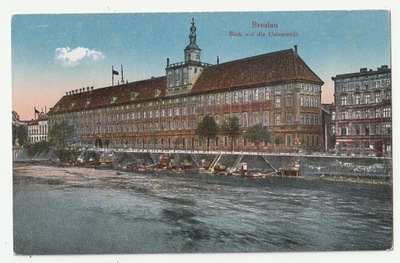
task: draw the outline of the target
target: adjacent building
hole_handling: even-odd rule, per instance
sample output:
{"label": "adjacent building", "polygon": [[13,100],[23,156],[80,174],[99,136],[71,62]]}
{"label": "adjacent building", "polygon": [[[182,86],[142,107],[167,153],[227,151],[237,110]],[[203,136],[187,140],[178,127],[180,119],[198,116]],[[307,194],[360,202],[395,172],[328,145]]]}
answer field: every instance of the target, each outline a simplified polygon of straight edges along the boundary
{"label": "adjacent building", "polygon": [[331,79],[334,81],[334,108],[332,111],[332,128],[334,132],[335,149],[340,152],[367,155],[391,155],[392,149],[392,129],[391,106],[391,69],[385,65],[374,70],[361,67],[360,72],[337,75]]}
{"label": "adjacent building", "polygon": [[[205,143],[199,140],[195,132],[198,123],[207,115],[213,116],[218,124],[232,116],[237,116],[244,131],[252,125],[259,124],[266,125],[275,138],[273,142],[262,146],[261,150],[304,151],[319,151],[324,149],[324,134],[322,126],[321,99],[321,88],[323,81],[307,66],[298,53],[296,45],[293,49],[288,49],[213,65],[201,61],[201,50],[197,43],[196,28],[192,20],[189,35],[189,43],[184,50],[184,60],[173,64],[167,59],[164,76],[96,89],[82,89],[66,93],[48,113],[50,126],[63,121],[67,121],[76,128],[76,144],[85,146],[142,149],[175,149],[200,150],[205,149]],[[230,139],[221,134],[211,145],[211,150],[229,150],[231,144]],[[234,150],[256,150],[255,146],[241,137],[234,140]]]}
{"label": "adjacent building", "polygon": [[28,133],[28,143],[32,144],[44,141],[48,141],[48,119],[47,115],[43,112],[38,112],[37,114],[37,118],[33,120],[29,121],[26,121],[27,125]]}

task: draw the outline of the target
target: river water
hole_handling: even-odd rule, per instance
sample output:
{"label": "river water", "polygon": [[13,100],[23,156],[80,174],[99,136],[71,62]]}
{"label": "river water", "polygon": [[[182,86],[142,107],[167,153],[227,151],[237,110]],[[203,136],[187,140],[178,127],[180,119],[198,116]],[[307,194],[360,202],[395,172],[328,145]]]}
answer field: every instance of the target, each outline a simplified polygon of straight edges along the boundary
{"label": "river water", "polygon": [[132,173],[77,167],[60,167],[37,165],[14,164],[14,251],[18,254],[33,255],[54,254],[177,253],[311,251],[386,250],[392,247],[393,220],[392,189],[391,184],[376,184],[336,182],[313,178],[299,178],[275,177],[260,179],[241,177],[214,176],[207,174],[170,174],[163,172]]}

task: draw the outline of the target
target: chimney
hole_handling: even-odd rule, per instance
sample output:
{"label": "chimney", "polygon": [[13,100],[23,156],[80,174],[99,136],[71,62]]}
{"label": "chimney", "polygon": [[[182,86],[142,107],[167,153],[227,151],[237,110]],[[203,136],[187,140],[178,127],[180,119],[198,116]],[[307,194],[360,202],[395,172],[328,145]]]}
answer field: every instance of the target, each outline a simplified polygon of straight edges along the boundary
{"label": "chimney", "polygon": [[219,63],[219,56],[217,56],[217,66]]}
{"label": "chimney", "polygon": [[360,73],[366,73],[367,72],[367,68],[360,68]]}
{"label": "chimney", "polygon": [[169,67],[169,62],[170,64],[169,59],[169,58],[167,58],[167,67]]}
{"label": "chimney", "polygon": [[297,45],[294,45],[294,54],[297,55],[298,51]]}

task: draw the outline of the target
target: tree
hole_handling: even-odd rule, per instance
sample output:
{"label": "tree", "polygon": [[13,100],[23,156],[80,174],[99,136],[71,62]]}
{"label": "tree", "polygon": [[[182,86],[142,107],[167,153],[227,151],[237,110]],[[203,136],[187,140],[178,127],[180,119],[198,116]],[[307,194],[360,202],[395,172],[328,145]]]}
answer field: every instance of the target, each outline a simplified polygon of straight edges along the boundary
{"label": "tree", "polygon": [[151,134],[150,140],[153,146],[153,149],[155,149],[155,145],[157,144],[158,140],[158,136],[157,131],[153,131]]}
{"label": "tree", "polygon": [[28,130],[26,125],[18,124],[13,124],[12,127],[12,138],[13,146],[24,146],[29,143],[28,140]]}
{"label": "tree", "polygon": [[200,140],[206,139],[207,141],[207,151],[209,151],[210,141],[212,139],[217,137],[219,132],[219,127],[217,123],[215,121],[214,117],[206,115],[198,125],[196,129],[196,133]]}
{"label": "tree", "polygon": [[75,130],[73,126],[68,124],[68,122],[64,121],[59,124],[60,123],[55,123],[55,125],[51,127],[48,133],[49,138],[49,142],[53,144],[55,147],[60,148],[64,148],[69,145],[74,141],[75,135]]}
{"label": "tree", "polygon": [[257,124],[248,128],[246,134],[245,133],[245,138],[249,140],[256,145],[257,149],[258,151],[259,149],[259,144],[262,142],[266,142],[266,143],[271,141],[271,136],[266,126],[262,126],[262,124]]}
{"label": "tree", "polygon": [[275,139],[275,141],[274,141],[276,145],[281,145],[283,142],[284,141],[281,136],[276,136]]}
{"label": "tree", "polygon": [[241,127],[239,123],[239,120],[237,116],[233,116],[228,118],[222,123],[221,128],[222,133],[231,138],[231,151],[233,151],[233,145],[234,139],[240,136],[241,134]]}
{"label": "tree", "polygon": [[174,139],[174,149],[178,149],[181,144],[183,144],[183,138],[179,137],[178,137]]}

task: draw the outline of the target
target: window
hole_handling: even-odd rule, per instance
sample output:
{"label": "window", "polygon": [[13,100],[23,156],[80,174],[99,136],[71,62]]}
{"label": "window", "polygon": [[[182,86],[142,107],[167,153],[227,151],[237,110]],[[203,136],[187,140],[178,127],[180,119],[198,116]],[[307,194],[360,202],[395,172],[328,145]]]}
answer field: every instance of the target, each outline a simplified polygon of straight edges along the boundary
{"label": "window", "polygon": [[245,90],[243,95],[244,97],[244,103],[248,103],[249,99],[249,94],[247,90]]}
{"label": "window", "polygon": [[292,106],[292,96],[287,96],[286,99],[286,106],[288,107]]}
{"label": "window", "polygon": [[385,135],[390,135],[391,133],[391,124],[384,124],[384,131]]}
{"label": "window", "polygon": [[389,90],[385,91],[384,97],[385,95],[385,100],[390,100],[391,98],[391,92],[392,91]]}
{"label": "window", "polygon": [[375,103],[379,103],[381,100],[381,98],[380,93],[375,93]]}
{"label": "window", "polygon": [[258,100],[259,102],[259,90],[257,89],[255,89],[253,95],[253,100],[257,102]]}
{"label": "window", "polygon": [[347,96],[343,95],[341,98],[341,104],[342,106],[347,105]]}
{"label": "window", "polygon": [[346,111],[342,111],[341,114],[341,119],[344,120],[348,119],[348,112]]}
{"label": "window", "polygon": [[356,135],[360,135],[361,131],[361,129],[360,125],[356,125],[355,127],[356,133]]}
{"label": "window", "polygon": [[179,116],[180,115],[180,111],[178,107],[175,107],[175,116]]}
{"label": "window", "polygon": [[280,108],[280,97],[278,96],[276,97],[275,98],[275,106],[276,108]]}
{"label": "window", "polygon": [[391,108],[389,107],[385,107],[383,110],[383,117],[387,118],[390,117],[391,117]]}
{"label": "window", "polygon": [[357,119],[361,119],[361,111],[360,110],[356,110],[355,114],[355,118]]}
{"label": "window", "polygon": [[225,93],[225,103],[228,104],[229,104],[230,100],[229,102],[229,93]]}
{"label": "window", "polygon": [[287,125],[291,125],[292,123],[292,114],[287,114],[286,117],[286,123]]}
{"label": "window", "polygon": [[267,88],[265,88],[265,100],[269,100],[270,98],[270,90],[267,86]]}
{"label": "window", "polygon": [[366,124],[365,127],[365,135],[370,135],[370,129],[369,124]]}
{"label": "window", "polygon": [[346,125],[342,125],[341,128],[341,135],[348,135],[348,127]]}
{"label": "window", "polygon": [[243,126],[246,127],[248,126],[248,114],[249,113],[245,112],[243,114]]}
{"label": "window", "polygon": [[360,94],[356,94],[355,97],[355,104],[357,104],[357,105],[361,103],[361,99]]}
{"label": "window", "polygon": [[292,136],[290,135],[286,135],[286,145],[288,146],[292,146]]}
{"label": "window", "polygon": [[380,109],[376,109],[375,112],[375,117],[377,118],[381,118],[381,113]]}
{"label": "window", "polygon": [[269,112],[267,111],[265,112],[264,113],[264,125],[269,125]]}
{"label": "window", "polygon": [[365,118],[369,119],[370,117],[371,119],[371,111],[369,110],[365,110]]}
{"label": "window", "polygon": [[239,101],[239,96],[238,92],[234,92],[234,103],[238,103]]}
{"label": "window", "polygon": [[219,105],[220,103],[220,94],[216,94],[216,104]]}
{"label": "window", "polygon": [[280,125],[280,114],[275,114],[275,125]]}
{"label": "window", "polygon": [[365,103],[367,104],[371,103],[370,96],[370,94],[365,94]]}
{"label": "window", "polygon": [[304,106],[304,96],[301,96],[301,106]]}
{"label": "window", "polygon": [[309,107],[310,106],[309,97],[305,97],[305,107]]}

